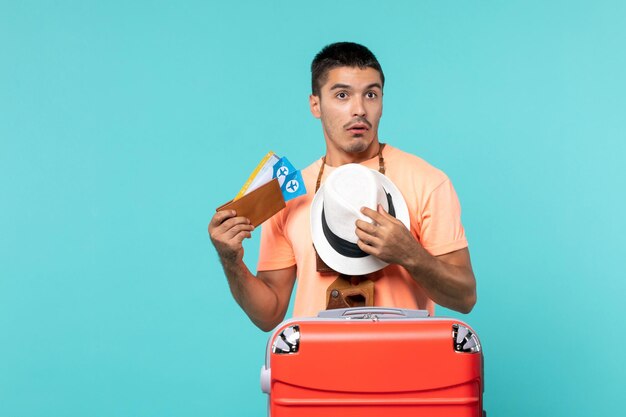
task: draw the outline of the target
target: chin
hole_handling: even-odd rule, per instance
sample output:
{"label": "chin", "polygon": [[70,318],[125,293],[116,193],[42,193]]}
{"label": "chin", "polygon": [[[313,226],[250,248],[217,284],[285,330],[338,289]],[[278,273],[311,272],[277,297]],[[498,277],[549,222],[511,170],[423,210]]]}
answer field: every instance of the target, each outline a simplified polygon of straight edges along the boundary
{"label": "chin", "polygon": [[361,153],[366,151],[372,143],[372,140],[368,140],[363,137],[357,137],[355,136],[345,148],[344,150],[349,153],[353,153],[356,154]]}

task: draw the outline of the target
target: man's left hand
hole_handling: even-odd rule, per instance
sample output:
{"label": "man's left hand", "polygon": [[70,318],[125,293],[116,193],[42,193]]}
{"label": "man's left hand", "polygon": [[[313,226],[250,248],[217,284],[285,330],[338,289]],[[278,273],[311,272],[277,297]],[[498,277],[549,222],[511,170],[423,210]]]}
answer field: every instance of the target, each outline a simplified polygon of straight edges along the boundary
{"label": "man's left hand", "polygon": [[356,244],[366,253],[375,256],[388,263],[398,264],[403,266],[420,254],[424,250],[417,240],[413,236],[404,224],[399,220],[389,214],[383,209],[380,204],[377,211],[364,207],[360,210],[364,215],[372,219],[375,222],[371,223],[361,220],[356,220],[356,234],[359,239]]}

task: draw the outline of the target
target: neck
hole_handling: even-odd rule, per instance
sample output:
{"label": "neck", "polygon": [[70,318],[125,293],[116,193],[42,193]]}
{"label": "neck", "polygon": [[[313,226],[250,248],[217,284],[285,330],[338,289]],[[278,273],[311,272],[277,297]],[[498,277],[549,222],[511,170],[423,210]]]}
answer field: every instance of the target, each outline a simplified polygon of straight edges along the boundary
{"label": "neck", "polygon": [[327,148],[325,162],[328,166],[335,167],[351,163],[360,163],[373,158],[379,154],[380,144],[377,139],[372,142],[368,148],[361,152],[353,152],[355,153],[348,152],[332,147],[327,144]]}

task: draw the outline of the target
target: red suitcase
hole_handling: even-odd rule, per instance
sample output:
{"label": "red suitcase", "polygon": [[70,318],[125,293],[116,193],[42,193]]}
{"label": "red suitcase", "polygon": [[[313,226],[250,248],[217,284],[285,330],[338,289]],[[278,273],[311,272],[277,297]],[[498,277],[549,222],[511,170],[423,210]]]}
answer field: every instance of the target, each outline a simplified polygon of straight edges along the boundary
{"label": "red suitcase", "polygon": [[438,317],[428,317],[427,311],[371,307],[322,311],[317,318],[290,319],[278,326],[269,339],[265,364],[261,371],[261,389],[269,395],[268,412],[271,417],[292,416],[303,417],[402,416],[466,416],[483,417],[482,397],[483,389],[483,355],[478,337],[468,325],[457,319]]}

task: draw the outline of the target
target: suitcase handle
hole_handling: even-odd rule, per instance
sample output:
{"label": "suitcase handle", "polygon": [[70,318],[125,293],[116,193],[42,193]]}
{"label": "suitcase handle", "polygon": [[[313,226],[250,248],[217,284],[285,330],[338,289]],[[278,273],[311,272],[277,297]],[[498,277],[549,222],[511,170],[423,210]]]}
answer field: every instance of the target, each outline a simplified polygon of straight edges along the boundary
{"label": "suitcase handle", "polygon": [[382,307],[355,307],[353,308],[346,308],[321,311],[317,314],[319,318],[334,318],[357,319],[369,319],[374,320],[385,319],[408,318],[425,318],[429,316],[428,310],[417,310]]}

